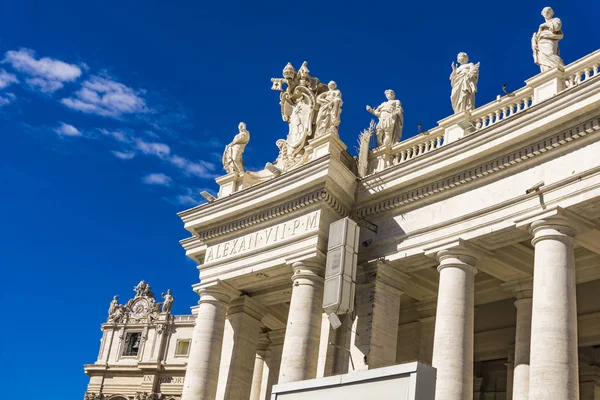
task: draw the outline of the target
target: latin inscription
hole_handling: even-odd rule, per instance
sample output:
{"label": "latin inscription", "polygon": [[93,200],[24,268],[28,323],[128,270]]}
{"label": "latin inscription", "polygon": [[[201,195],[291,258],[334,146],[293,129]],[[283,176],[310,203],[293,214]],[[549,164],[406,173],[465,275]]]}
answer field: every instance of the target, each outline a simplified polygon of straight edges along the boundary
{"label": "latin inscription", "polygon": [[242,254],[260,248],[265,247],[290,238],[309,232],[318,228],[319,216],[320,211],[317,210],[307,215],[264,229],[208,248],[206,254],[205,263],[212,262],[233,256]]}
{"label": "latin inscription", "polygon": [[[162,376],[157,378],[159,383],[164,384],[183,384],[184,382],[184,377],[164,376]],[[144,375],[143,380],[145,382],[152,382],[154,377],[151,375]]]}

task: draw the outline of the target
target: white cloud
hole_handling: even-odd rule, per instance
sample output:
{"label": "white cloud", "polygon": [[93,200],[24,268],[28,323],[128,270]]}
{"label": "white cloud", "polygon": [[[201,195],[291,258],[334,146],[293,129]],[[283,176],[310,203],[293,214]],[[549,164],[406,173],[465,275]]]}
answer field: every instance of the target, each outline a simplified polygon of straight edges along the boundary
{"label": "white cloud", "polygon": [[146,155],[153,155],[158,157],[162,159],[166,159],[169,155],[171,151],[169,146],[163,143],[155,142],[151,142],[145,141],[141,139],[135,139],[135,148],[141,152]]}
{"label": "white cloud", "polygon": [[63,84],[59,81],[52,80],[48,80],[41,78],[29,78],[25,81],[31,89],[37,90],[43,93],[51,93],[63,87]]}
{"label": "white cloud", "polygon": [[2,69],[0,69],[0,89],[3,89],[14,83],[19,83],[19,81],[15,75],[7,72],[6,70]]}
{"label": "white cloud", "polygon": [[82,134],[77,128],[72,125],[61,122],[60,126],[54,129],[54,131],[58,134],[62,136],[82,136]]}
{"label": "white cloud", "polygon": [[151,185],[170,186],[172,181],[170,177],[162,173],[152,173],[142,178],[142,181],[146,184]]}
{"label": "white cloud", "polygon": [[6,106],[14,101],[16,97],[13,93],[5,93],[4,95],[0,96],[0,107]]}
{"label": "white cloud", "polygon": [[129,134],[126,133],[122,131],[110,131],[106,129],[100,129],[99,131],[104,135],[110,137],[116,141],[122,143],[129,143],[131,140]]}
{"label": "white cloud", "polygon": [[177,195],[174,199],[176,204],[184,206],[193,206],[197,205],[201,203],[201,200],[195,198],[189,195]]}
{"label": "white cloud", "polygon": [[77,111],[111,117],[119,117],[125,114],[144,113],[149,111],[144,100],[140,94],[127,86],[113,80],[104,77],[94,76],[87,80],[83,83],[81,89],[76,92],[74,97],[64,98],[61,101],[64,105]]}
{"label": "white cloud", "polygon": [[192,175],[201,178],[208,179],[216,177],[214,172],[215,168],[214,164],[204,161],[200,161],[196,162],[188,162],[188,164],[183,167],[183,170],[190,175]]}
{"label": "white cloud", "polygon": [[112,151],[112,154],[116,157],[123,160],[129,160],[135,157],[135,153],[133,152],[126,152],[116,151]]}
{"label": "white cloud", "polygon": [[17,71],[30,76],[26,81],[31,88],[46,93],[50,93],[62,88],[64,83],[74,81],[82,75],[81,68],[76,65],[66,63],[62,61],[46,57],[37,59],[33,50],[23,48],[17,51],[13,50],[7,52],[5,56],[4,62],[9,64]]}

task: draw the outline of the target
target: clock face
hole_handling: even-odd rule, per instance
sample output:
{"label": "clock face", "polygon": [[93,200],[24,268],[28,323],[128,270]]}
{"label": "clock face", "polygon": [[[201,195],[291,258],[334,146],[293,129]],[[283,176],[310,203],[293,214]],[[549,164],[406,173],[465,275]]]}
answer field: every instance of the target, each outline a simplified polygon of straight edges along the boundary
{"label": "clock face", "polygon": [[134,318],[140,318],[146,315],[148,310],[148,302],[144,299],[140,299],[133,303],[132,307],[131,305],[132,314]]}

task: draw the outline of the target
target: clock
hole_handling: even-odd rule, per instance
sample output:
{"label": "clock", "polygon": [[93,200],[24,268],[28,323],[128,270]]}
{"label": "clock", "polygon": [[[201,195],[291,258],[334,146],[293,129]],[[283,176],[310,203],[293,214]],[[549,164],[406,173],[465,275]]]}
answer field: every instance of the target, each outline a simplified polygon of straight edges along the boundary
{"label": "clock", "polygon": [[145,299],[139,299],[134,302],[131,307],[132,315],[134,318],[139,319],[147,315],[147,314],[149,307],[148,301]]}

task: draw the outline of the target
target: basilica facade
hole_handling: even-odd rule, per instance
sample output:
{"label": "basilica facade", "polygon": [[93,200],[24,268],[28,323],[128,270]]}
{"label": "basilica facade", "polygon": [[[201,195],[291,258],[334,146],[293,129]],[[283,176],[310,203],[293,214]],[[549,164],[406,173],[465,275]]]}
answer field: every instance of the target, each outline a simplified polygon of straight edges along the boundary
{"label": "basilica facade", "polygon": [[[376,120],[359,136],[359,155],[352,157],[338,135],[343,117],[342,93],[334,82],[323,83],[309,72],[306,62],[297,70],[288,63],[281,78],[272,79],[272,87],[279,95],[282,117],[290,130],[276,143],[280,155],[260,171],[246,171],[243,162],[244,147],[252,140],[245,123],[222,155],[227,174],[217,179],[220,189],[216,198],[206,194],[208,202],[178,214],[190,236],[180,242],[187,256],[198,263],[199,281],[193,287],[200,299],[189,315],[171,315],[172,294],[167,293],[159,304],[147,283],[136,286],[134,297],[122,306],[115,298],[105,324],[97,361],[84,367],[90,379],[85,399],[267,400],[277,398],[277,388],[313,379],[368,371],[414,362],[434,367],[436,376],[432,383],[436,400],[546,400],[600,400],[600,100],[600,49],[565,66],[558,54],[558,41],[563,38],[559,20],[544,8],[545,21],[531,41],[535,60],[542,72],[526,81],[523,87],[477,108],[475,98],[479,67],[462,52],[451,72],[453,115],[440,121],[436,127],[402,141],[403,107],[392,90],[385,92],[386,100],[378,107],[366,107]],[[360,228],[346,278],[327,284],[334,275],[329,225],[346,217]],[[324,304],[344,290],[351,302],[347,308],[324,312]],[[393,393],[383,393],[371,398],[393,399]]]}

